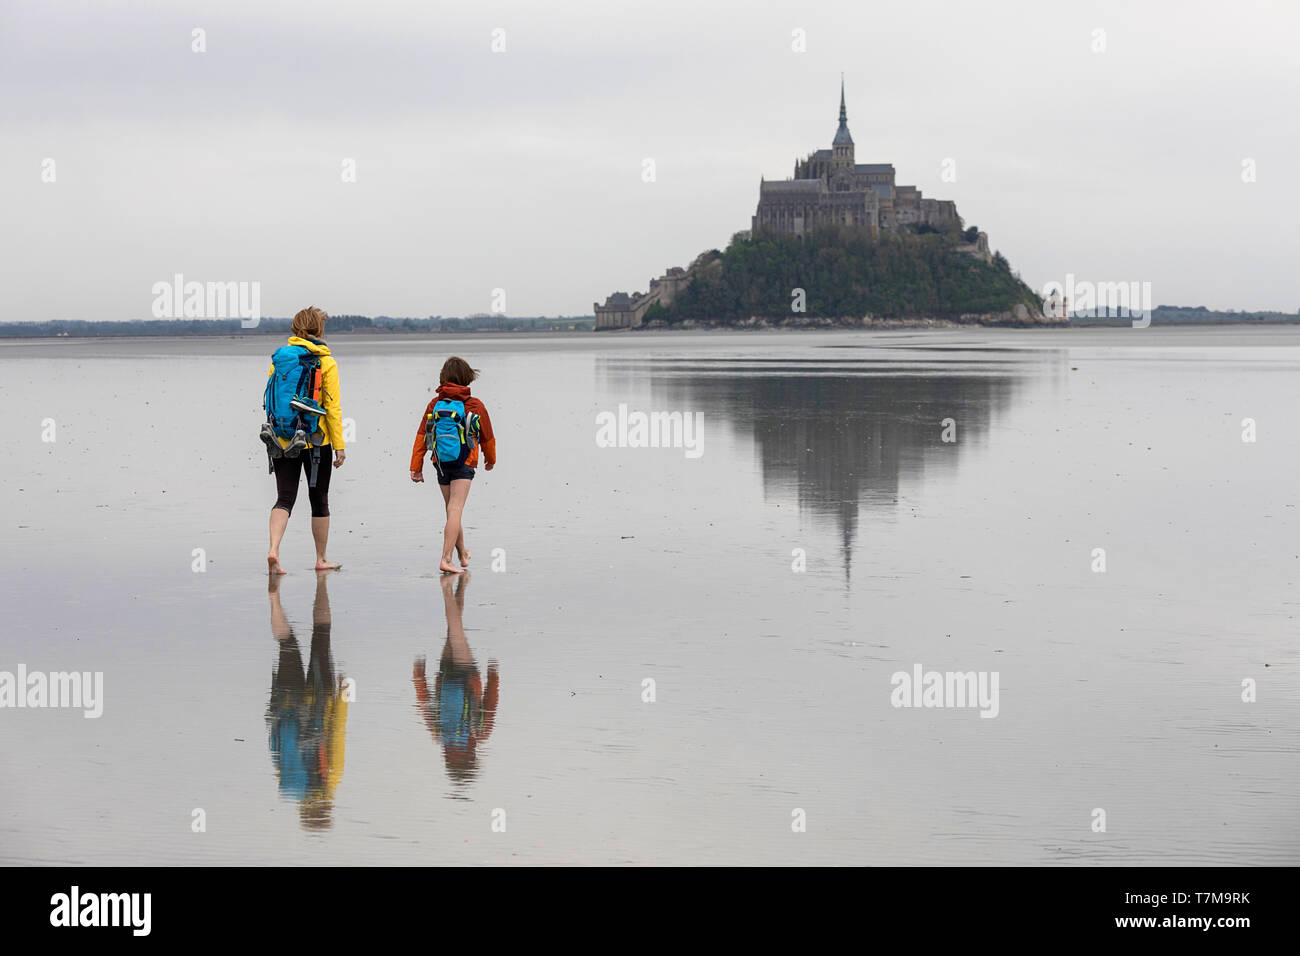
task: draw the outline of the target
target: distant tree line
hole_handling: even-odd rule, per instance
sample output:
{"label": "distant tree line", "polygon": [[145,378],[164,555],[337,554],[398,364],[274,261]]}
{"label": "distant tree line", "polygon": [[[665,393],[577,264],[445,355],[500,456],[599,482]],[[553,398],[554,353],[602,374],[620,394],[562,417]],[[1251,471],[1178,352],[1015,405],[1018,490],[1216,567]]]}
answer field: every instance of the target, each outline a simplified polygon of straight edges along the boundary
{"label": "distant tree line", "polygon": [[[278,336],[287,336],[291,326],[290,318],[268,317],[261,319],[255,327],[243,328],[239,319],[151,319],[122,321],[56,320],[41,322],[0,322],[0,337],[14,338],[124,336],[214,336],[264,334]],[[381,316],[331,315],[326,330],[328,335],[358,331],[381,333],[422,332],[446,333],[487,331],[564,331],[593,329],[595,316],[563,317],[512,317],[497,315],[412,318]]]}
{"label": "distant tree line", "polygon": [[[1203,306],[1189,307],[1158,305],[1151,310],[1151,325],[1231,324],[1283,324],[1300,323],[1300,312],[1292,313],[1277,311],[1210,310]],[[1071,312],[1070,324],[1130,326],[1132,317],[1109,314],[1104,309],[1091,312]]]}

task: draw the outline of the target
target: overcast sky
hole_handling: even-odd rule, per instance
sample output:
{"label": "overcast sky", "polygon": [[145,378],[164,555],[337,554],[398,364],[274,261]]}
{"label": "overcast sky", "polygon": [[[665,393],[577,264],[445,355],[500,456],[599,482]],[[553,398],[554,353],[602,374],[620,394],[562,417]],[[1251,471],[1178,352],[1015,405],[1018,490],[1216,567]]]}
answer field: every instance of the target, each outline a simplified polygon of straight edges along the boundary
{"label": "overcast sky", "polygon": [[[0,320],[148,318],[158,280],[260,281],[263,315],[287,315],[312,302],[335,314],[454,315],[491,311],[493,289],[504,289],[509,315],[586,314],[612,290],[645,290],[650,278],[749,227],[761,178],[787,178],[796,157],[829,145],[836,128],[841,70],[858,162],[893,162],[899,182],[951,200],[1037,289],[1050,280],[1149,281],[1157,304],[1300,310],[1299,270],[1300,2],[1233,0],[842,2],[439,2],[432,0],[63,3],[58,0],[0,0]],[[343,161],[356,160],[356,183],[342,182]],[[205,30],[206,53],[192,52],[194,28]],[[42,182],[43,160],[54,159],[55,182]],[[504,30],[505,52],[492,52],[493,30]],[[643,181],[644,159],[654,159],[656,181]],[[956,182],[942,180],[945,159],[954,160]],[[1253,160],[1256,182],[1243,182],[1244,161]],[[796,29],[806,35],[806,53],[793,50]]]}

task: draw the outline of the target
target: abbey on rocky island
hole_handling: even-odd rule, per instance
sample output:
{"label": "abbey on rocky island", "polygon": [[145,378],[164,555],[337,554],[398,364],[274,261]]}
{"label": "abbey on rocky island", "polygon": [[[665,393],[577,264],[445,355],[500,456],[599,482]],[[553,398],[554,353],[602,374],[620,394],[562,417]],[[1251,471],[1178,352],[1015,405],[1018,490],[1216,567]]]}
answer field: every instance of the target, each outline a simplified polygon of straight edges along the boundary
{"label": "abbey on rocky island", "polygon": [[[830,149],[818,149],[796,164],[793,178],[780,181],[761,180],[759,202],[748,233],[738,233],[737,238],[798,237],[828,226],[861,228],[875,238],[882,232],[913,232],[924,226],[941,231],[956,229],[961,224],[954,201],[925,198],[917,187],[896,185],[893,164],[856,164],[854,143],[848,128],[843,79],[838,127]],[[614,293],[603,303],[593,303],[596,329],[638,327],[651,304],[669,305],[691,279],[691,272],[675,266],[651,281],[648,293]],[[988,262],[992,260],[986,233],[973,229],[953,249]]]}

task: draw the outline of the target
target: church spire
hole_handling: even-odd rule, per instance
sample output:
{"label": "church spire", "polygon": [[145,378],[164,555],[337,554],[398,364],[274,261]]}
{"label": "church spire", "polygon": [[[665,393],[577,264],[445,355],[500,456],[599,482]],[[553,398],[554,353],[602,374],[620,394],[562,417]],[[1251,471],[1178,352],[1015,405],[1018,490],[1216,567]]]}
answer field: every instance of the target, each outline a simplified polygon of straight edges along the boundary
{"label": "church spire", "polygon": [[847,125],[847,117],[845,101],[844,81],[842,73],[841,78],[841,100],[839,114],[839,125],[833,141],[833,146],[853,146],[853,141]]}

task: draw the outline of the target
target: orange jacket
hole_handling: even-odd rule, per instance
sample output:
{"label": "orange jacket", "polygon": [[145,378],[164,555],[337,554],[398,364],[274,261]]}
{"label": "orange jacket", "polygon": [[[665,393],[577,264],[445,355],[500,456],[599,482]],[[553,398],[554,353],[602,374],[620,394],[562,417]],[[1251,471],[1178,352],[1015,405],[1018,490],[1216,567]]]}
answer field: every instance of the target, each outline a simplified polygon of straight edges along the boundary
{"label": "orange jacket", "polygon": [[487,467],[492,468],[496,462],[496,444],[490,418],[484,405],[477,399],[470,396],[470,387],[449,383],[439,385],[435,398],[430,401],[421,416],[412,452],[410,472],[422,472],[424,459],[427,451],[425,430],[426,416],[432,412],[435,404],[440,400],[463,401],[467,412],[476,414],[480,417],[481,429],[480,442],[470,452],[465,463],[469,467],[476,467],[481,446]]}

